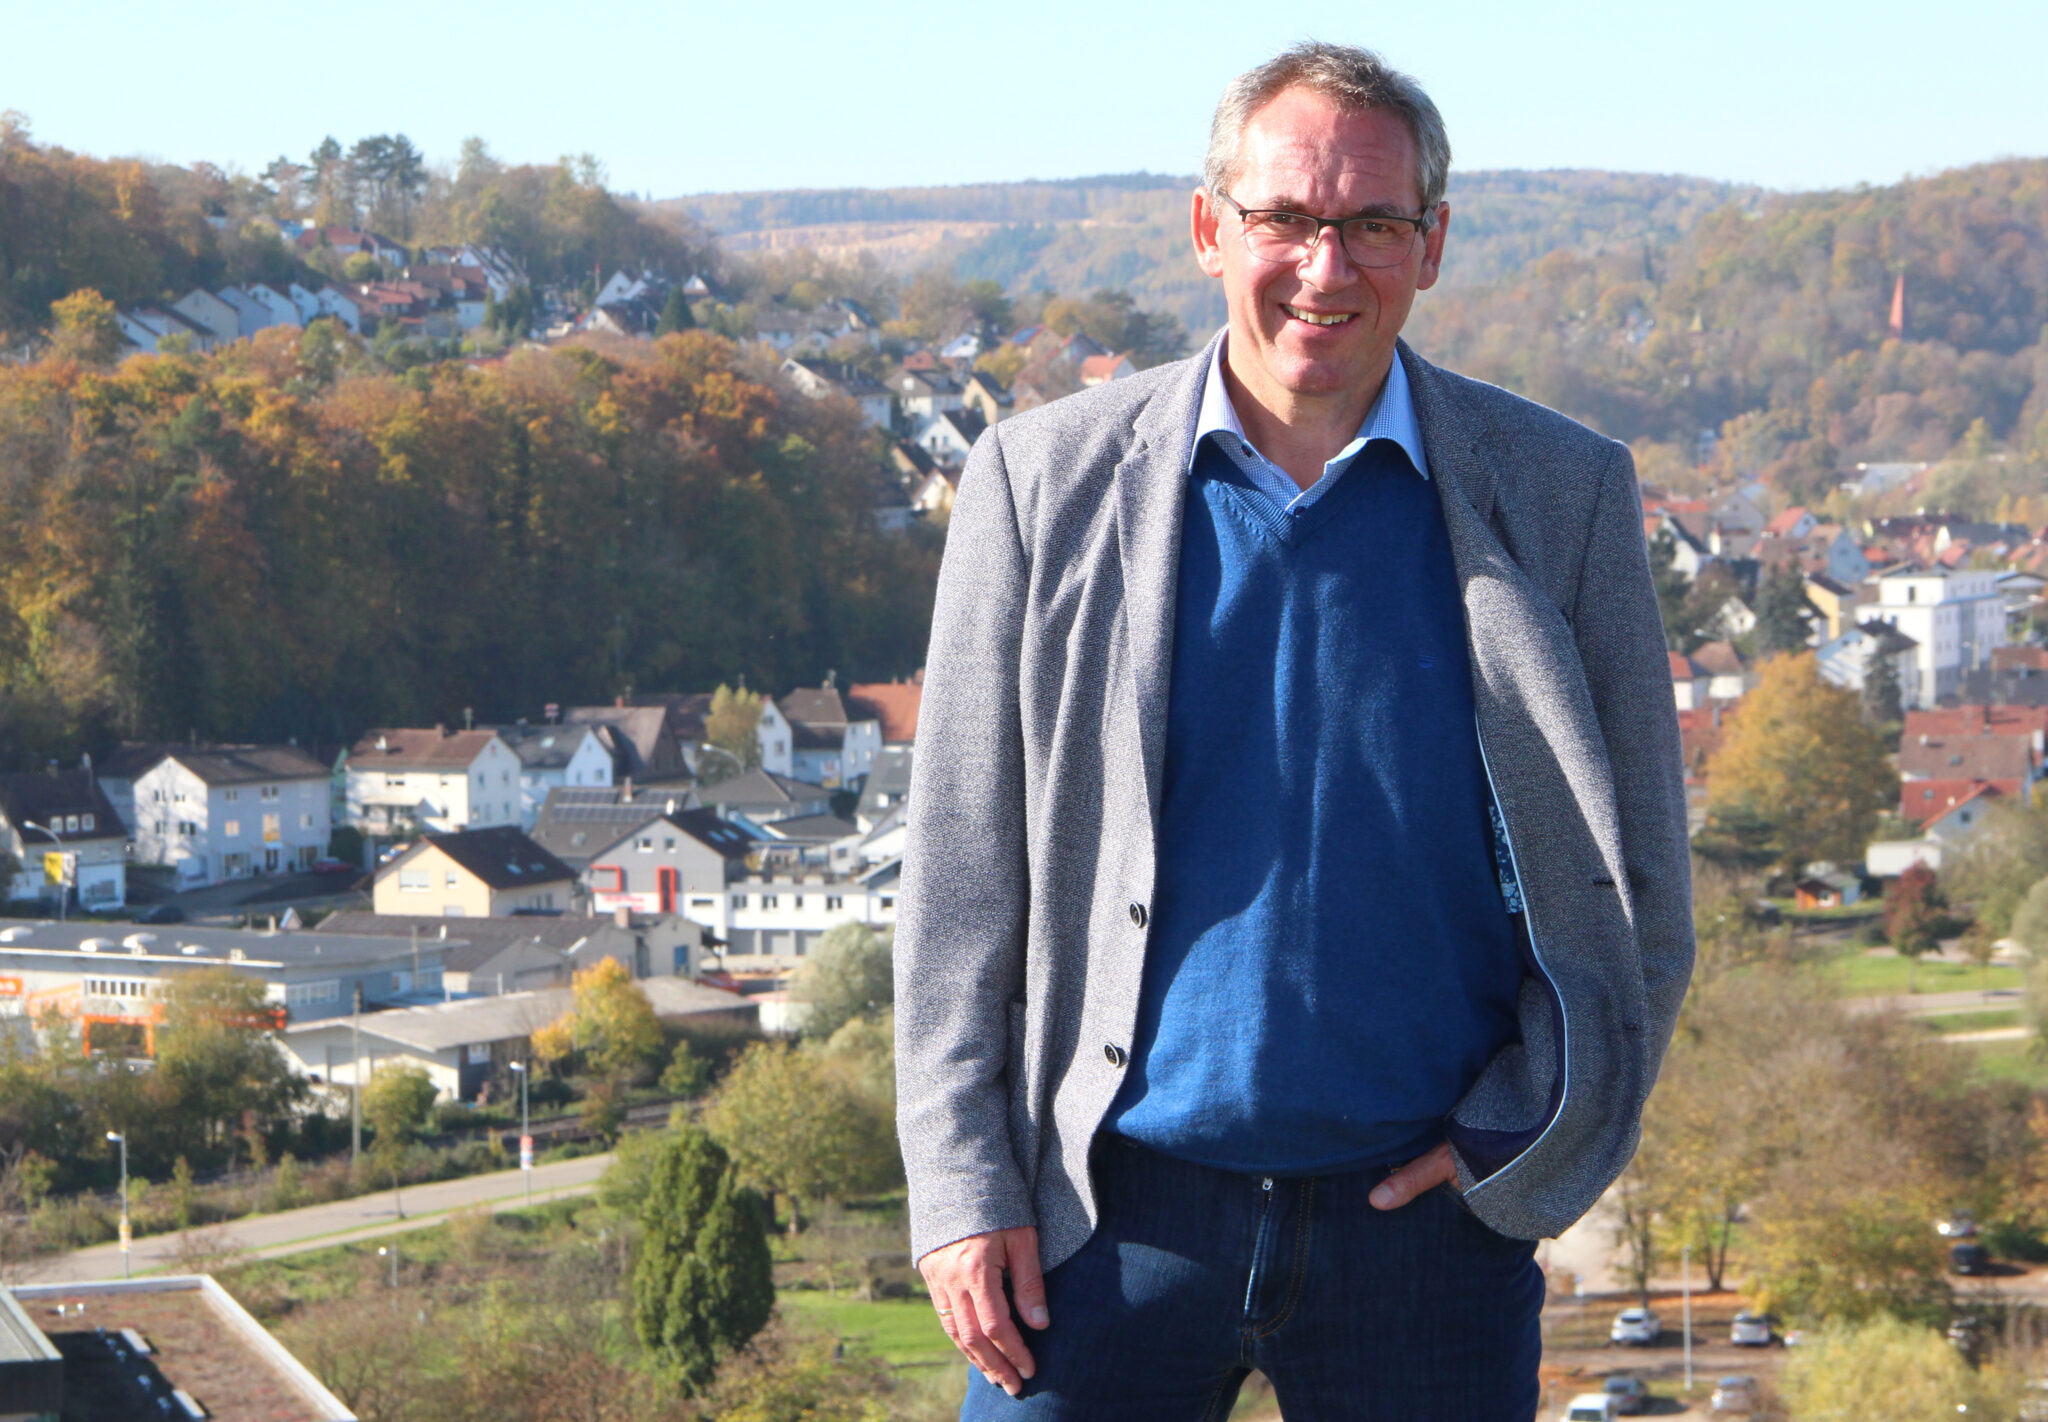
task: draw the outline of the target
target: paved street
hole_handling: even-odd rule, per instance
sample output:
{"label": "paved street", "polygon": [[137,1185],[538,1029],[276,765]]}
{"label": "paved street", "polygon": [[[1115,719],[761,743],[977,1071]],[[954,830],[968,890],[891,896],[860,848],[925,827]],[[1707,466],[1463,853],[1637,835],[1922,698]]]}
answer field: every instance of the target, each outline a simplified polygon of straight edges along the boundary
{"label": "paved street", "polygon": [[[524,1202],[524,1183],[517,1169],[404,1189],[405,1220],[395,1219],[389,1190],[353,1199],[245,1219],[194,1232],[209,1253],[235,1251],[270,1258],[437,1225],[460,1209],[483,1206],[513,1206]],[[122,1261],[118,1245],[108,1244],[38,1260],[23,1266],[19,1282],[62,1282],[122,1277]],[[608,1153],[541,1165],[534,1172],[534,1202],[589,1193],[613,1157]],[[134,1274],[178,1272],[183,1236],[175,1233],[137,1238],[131,1267]]]}

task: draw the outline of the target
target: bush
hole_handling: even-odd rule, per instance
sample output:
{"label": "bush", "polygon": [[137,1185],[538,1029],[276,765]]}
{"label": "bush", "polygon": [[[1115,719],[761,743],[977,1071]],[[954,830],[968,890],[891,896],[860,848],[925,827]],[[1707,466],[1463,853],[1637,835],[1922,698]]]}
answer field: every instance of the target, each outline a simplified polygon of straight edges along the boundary
{"label": "bush", "polygon": [[2031,1263],[2048,1262],[2048,1243],[2039,1229],[2017,1220],[2002,1219],[1989,1222],[1981,1230],[1980,1241],[1995,1258]]}

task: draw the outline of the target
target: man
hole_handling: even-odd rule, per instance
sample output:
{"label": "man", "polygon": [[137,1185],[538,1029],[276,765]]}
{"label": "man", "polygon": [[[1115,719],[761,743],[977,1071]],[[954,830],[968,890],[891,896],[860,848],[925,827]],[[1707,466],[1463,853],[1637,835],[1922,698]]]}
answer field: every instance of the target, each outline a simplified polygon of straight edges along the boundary
{"label": "man", "polygon": [[1228,327],[1201,355],[1031,411],[983,435],[953,511],[928,660],[897,943],[899,1107],[915,1254],[947,1331],[977,1368],[964,1416],[1222,1418],[1250,1368],[1270,1377],[1287,1418],[1529,1419],[1535,1414],[1543,1286],[1532,1244],[1577,1220],[1625,1165],[1691,968],[1689,865],[1674,704],[1628,451],[1550,411],[1432,367],[1397,339],[1416,293],[1435,283],[1446,243],[1448,141],[1427,95],[1365,51],[1306,44],[1239,78],[1220,103],[1191,220],[1197,258],[1227,296]]}

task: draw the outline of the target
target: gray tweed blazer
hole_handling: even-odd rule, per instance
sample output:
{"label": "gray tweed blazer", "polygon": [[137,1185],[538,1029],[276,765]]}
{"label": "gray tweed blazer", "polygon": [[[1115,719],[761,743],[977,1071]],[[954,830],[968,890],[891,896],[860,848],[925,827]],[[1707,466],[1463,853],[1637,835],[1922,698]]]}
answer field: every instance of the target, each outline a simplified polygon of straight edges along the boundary
{"label": "gray tweed blazer", "polygon": [[[998,1228],[1037,1225],[1047,1268],[1077,1251],[1095,1226],[1089,1147],[1118,1088],[1135,1028],[1151,898],[1185,480],[1208,353],[1038,407],[985,432],[971,453],[951,517],[923,691],[895,949],[900,1133],[909,1186],[913,1255]],[[1556,1235],[1587,1211],[1627,1163],[1693,964],[1688,841],[1675,707],[1629,451],[1550,410],[1427,364],[1402,343],[1434,486],[1439,489],[1465,606],[1480,740],[1524,894],[1528,935],[1520,1040],[1498,1054],[1446,1124],[1469,1208],[1496,1231],[1525,1239]]]}

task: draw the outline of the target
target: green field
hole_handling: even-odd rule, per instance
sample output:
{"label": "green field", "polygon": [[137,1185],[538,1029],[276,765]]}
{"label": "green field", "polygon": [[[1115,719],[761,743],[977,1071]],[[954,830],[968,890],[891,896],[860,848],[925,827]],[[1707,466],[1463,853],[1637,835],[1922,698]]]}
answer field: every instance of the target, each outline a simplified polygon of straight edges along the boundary
{"label": "green field", "polygon": [[1993,1008],[1985,1011],[1959,1011],[1913,1018],[1914,1021],[1929,1031],[1941,1034],[1987,1030],[2021,1025],[2022,1017],[2018,1008]]}
{"label": "green field", "polygon": [[2036,1055],[2034,1042],[2030,1040],[2014,1040],[1975,1044],[1959,1044],[1955,1050],[1969,1051],[1975,1055],[1978,1075],[1986,1079],[2016,1081],[2034,1091],[2048,1090],[2048,1060]]}
{"label": "green field", "polygon": [[1975,964],[1928,960],[1917,963],[1895,955],[1871,955],[1858,950],[1839,957],[1825,969],[1843,996],[1893,996],[1915,991],[1923,993],[2020,988],[2021,980],[2018,969],[2005,965],[1980,967]]}
{"label": "green field", "polygon": [[806,1322],[882,1359],[894,1367],[944,1366],[960,1357],[943,1330],[928,1299],[862,1301],[849,1294],[833,1295],[821,1290],[785,1290],[778,1293],[777,1305],[789,1319]]}

